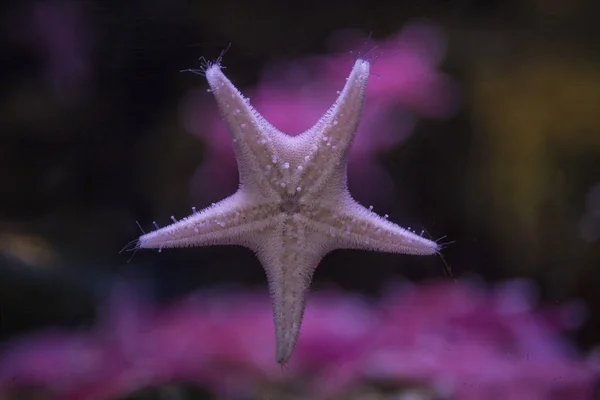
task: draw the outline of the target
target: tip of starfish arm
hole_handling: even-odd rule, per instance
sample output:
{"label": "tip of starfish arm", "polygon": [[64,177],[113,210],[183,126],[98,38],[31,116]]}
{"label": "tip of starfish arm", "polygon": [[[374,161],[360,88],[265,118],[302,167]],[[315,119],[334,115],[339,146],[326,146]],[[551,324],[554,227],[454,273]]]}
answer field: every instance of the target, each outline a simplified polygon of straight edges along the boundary
{"label": "tip of starfish arm", "polygon": [[228,80],[223,73],[221,65],[218,63],[214,63],[208,67],[207,67],[205,75],[210,87],[214,92],[217,88],[222,87],[222,85]]}
{"label": "tip of starfish arm", "polygon": [[350,75],[348,79],[349,82],[360,82],[366,84],[370,74],[370,63],[363,59],[357,59],[354,65]]}
{"label": "tip of starfish arm", "polygon": [[221,72],[221,65],[218,63],[213,63],[209,65],[206,70],[206,78],[210,80],[211,75],[213,78],[216,74],[220,74]]}
{"label": "tip of starfish arm", "polygon": [[[141,248],[154,248],[153,243],[149,240],[148,236],[149,234],[144,234],[138,238],[135,244],[135,247],[140,249]],[[152,232],[149,233],[151,234]]]}
{"label": "tip of starfish arm", "polygon": [[386,250],[396,253],[424,256],[438,254],[443,248],[443,243],[441,244],[436,241],[428,239],[406,228],[400,228],[398,240],[393,242],[390,249]]}
{"label": "tip of starfish arm", "polygon": [[140,249],[139,240],[140,239],[134,239],[130,241],[119,251],[119,255],[120,254],[124,252],[129,252],[133,251],[134,252]]}
{"label": "tip of starfish arm", "polygon": [[429,240],[425,247],[425,251],[424,255],[431,255],[439,253],[442,249],[442,245],[441,247],[437,242]]}
{"label": "tip of starfish arm", "polygon": [[435,241],[428,239],[424,238],[421,236],[413,234],[416,238],[412,240],[411,252],[415,255],[431,255],[439,253],[442,249],[442,246]]}
{"label": "tip of starfish arm", "polygon": [[280,345],[278,344],[276,351],[276,362],[282,366],[286,364],[289,360],[293,351],[293,347],[287,346],[285,342],[284,344]]}
{"label": "tip of starfish arm", "polygon": [[[139,249],[157,249],[162,250],[163,248],[174,247],[187,247],[185,240],[180,237],[176,238],[173,237],[173,231],[163,228],[158,230],[147,233],[141,236],[137,239],[136,248]],[[165,228],[169,228],[172,226],[170,225]]]}
{"label": "tip of starfish arm", "polygon": [[280,330],[276,328],[276,362],[283,366],[290,360],[296,345],[298,339],[302,318],[303,311],[300,315],[300,321],[296,321],[290,326],[279,326]]}
{"label": "tip of starfish arm", "polygon": [[353,69],[358,69],[362,72],[368,74],[370,70],[370,64],[368,60],[358,58],[355,64]]}
{"label": "tip of starfish arm", "polygon": [[[175,224],[171,224],[166,226],[144,234],[139,237],[135,245],[137,249],[161,249],[167,247],[184,247],[181,243],[181,237],[174,237],[173,233]],[[178,241],[173,239],[180,239]]]}

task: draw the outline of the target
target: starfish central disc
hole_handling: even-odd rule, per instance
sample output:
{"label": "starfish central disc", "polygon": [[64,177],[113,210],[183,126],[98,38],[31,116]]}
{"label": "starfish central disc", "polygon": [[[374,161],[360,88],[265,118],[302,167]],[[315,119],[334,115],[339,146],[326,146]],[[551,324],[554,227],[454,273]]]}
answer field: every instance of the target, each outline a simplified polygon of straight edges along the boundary
{"label": "starfish central disc", "polygon": [[299,198],[296,196],[288,196],[284,197],[280,205],[280,211],[287,214],[292,215],[300,212],[300,207]]}

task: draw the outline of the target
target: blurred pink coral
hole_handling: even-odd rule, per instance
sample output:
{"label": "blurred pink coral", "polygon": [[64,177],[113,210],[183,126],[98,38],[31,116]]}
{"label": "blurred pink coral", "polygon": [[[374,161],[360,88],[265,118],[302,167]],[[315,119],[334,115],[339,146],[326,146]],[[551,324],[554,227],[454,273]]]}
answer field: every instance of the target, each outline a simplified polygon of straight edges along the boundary
{"label": "blurred pink coral", "polygon": [[[437,118],[451,116],[458,107],[457,88],[449,78],[435,69],[443,58],[445,47],[443,35],[431,26],[415,22],[393,38],[371,45],[380,56],[374,57],[373,72],[367,91],[365,108],[355,141],[349,156],[349,183],[351,191],[359,201],[383,205],[387,199],[392,198],[393,182],[377,160],[379,153],[400,143],[411,133],[414,123],[414,114]],[[265,68],[260,82],[254,90],[245,89],[254,107],[278,129],[290,135],[297,135],[309,128],[322,116],[335,100],[336,92],[343,87],[344,79],[356,56],[346,51],[339,51],[340,47],[351,48],[365,42],[364,37],[344,31],[335,37],[336,54],[331,56],[314,56],[288,63],[273,63]],[[192,181],[192,199],[199,205],[204,205],[233,193],[236,187],[236,174],[235,161],[226,127],[216,110],[213,100],[202,91],[192,91],[182,103],[181,117],[187,130],[204,138],[207,146],[207,154],[202,166],[198,169]],[[367,59],[374,54],[361,54]]]}
{"label": "blurred pink coral", "polygon": [[272,359],[274,341],[270,305],[267,297],[251,292],[200,292],[178,303],[156,308],[137,298],[123,286],[118,289],[96,327],[92,331],[39,333],[8,344],[0,363],[0,394],[24,387],[37,387],[53,399],[110,399],[128,394],[144,387],[175,382],[191,382],[208,388],[221,396],[256,395],[265,387],[291,383],[304,388],[310,399],[349,393],[362,383],[380,381],[419,385],[431,388],[438,398],[469,399],[591,399],[598,368],[581,359],[560,333],[581,321],[581,307],[569,305],[541,311],[534,311],[530,287],[519,282],[502,285],[490,290],[470,282],[395,287],[376,305],[362,298],[333,291],[313,294],[310,299],[297,350],[284,370]]}

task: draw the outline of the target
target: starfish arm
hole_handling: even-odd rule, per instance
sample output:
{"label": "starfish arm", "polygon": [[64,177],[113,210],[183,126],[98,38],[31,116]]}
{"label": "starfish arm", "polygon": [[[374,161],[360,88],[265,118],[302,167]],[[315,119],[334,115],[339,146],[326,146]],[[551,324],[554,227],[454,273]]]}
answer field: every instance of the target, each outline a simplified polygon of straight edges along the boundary
{"label": "starfish arm", "polygon": [[[352,144],[356,130],[358,126],[362,110],[370,68],[368,61],[358,59],[355,64],[347,80],[346,85],[333,105],[314,127],[297,138],[301,141],[309,141],[308,147],[312,150],[305,156],[303,162],[296,173],[299,187],[306,187],[308,191],[305,198],[317,198],[335,175],[343,174],[343,178],[345,178],[345,164],[347,154]],[[344,179],[335,179],[341,182],[346,183]]]}
{"label": "starfish arm", "polygon": [[289,360],[297,341],[304,313],[306,298],[314,271],[322,258],[327,253],[327,249],[323,248],[321,235],[317,234],[311,237],[307,237],[300,216],[298,214],[291,216],[281,216],[278,223],[272,230],[269,239],[256,244],[256,253],[264,268],[268,279],[274,316],[274,322],[276,334],[276,361],[283,365]]}
{"label": "starfish arm", "polygon": [[275,204],[263,203],[257,203],[245,200],[244,196],[239,192],[217,203],[169,225],[143,235],[138,239],[137,248],[159,248],[188,247],[218,245],[238,245],[247,246],[251,236],[256,234],[272,224],[271,217],[277,208]]}
{"label": "starfish arm", "polygon": [[222,72],[219,65],[215,64],[206,71],[206,77],[224,118],[227,122],[238,164],[241,184],[250,186],[253,190],[257,190],[265,197],[277,196],[279,186],[285,179],[285,172],[278,164],[279,156],[273,142],[274,137],[284,135],[269,123],[251,106],[249,102]]}
{"label": "starfish arm", "polygon": [[322,234],[327,235],[335,248],[355,249],[415,255],[431,255],[437,253],[441,247],[435,242],[427,239],[395,224],[367,209],[352,199],[348,198],[340,205],[333,207],[322,206],[314,207],[309,218],[305,222],[313,230]]}

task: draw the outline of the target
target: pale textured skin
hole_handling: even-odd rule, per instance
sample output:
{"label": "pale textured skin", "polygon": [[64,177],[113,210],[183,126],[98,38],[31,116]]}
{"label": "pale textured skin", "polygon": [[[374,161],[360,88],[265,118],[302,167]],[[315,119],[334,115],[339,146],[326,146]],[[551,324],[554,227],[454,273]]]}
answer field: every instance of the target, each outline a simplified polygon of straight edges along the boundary
{"label": "pale textured skin", "polygon": [[311,129],[296,137],[285,135],[261,117],[222,72],[218,63],[206,68],[206,77],[230,130],[240,175],[240,187],[236,193],[218,203],[170,225],[141,236],[137,244],[137,248],[156,248],[222,245],[240,245],[253,249],[265,269],[272,298],[276,336],[276,360],[282,364],[288,361],[296,344],[304,312],[305,300],[314,270],[325,255],[335,249],[357,249],[418,255],[430,255],[439,251],[438,244],[404,229],[358,204],[348,192],[346,170],[347,155],[359,122],[370,69],[369,62],[358,59],[355,64],[344,88],[336,102]]}

